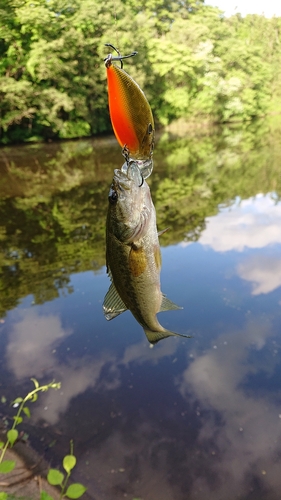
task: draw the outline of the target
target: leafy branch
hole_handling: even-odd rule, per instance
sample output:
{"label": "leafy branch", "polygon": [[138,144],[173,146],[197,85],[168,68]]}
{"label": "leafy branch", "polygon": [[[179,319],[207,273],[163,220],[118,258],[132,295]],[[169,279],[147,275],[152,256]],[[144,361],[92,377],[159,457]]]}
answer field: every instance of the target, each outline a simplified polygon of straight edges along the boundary
{"label": "leafy branch", "polygon": [[[66,477],[63,473],[56,469],[50,469],[48,473],[47,478],[49,484],[56,486],[60,486],[61,490],[60,499],[67,497],[71,499],[77,499],[81,497],[86,490],[86,489],[82,484],[78,483],[74,483],[67,487],[68,481],[70,477],[72,469],[76,466],[76,458],[73,454],[73,442],[71,439],[70,444],[70,454],[65,456],[63,459],[63,467],[66,472]],[[45,500],[42,497],[41,500]]]}
{"label": "leafy branch", "polygon": [[[51,389],[60,389],[61,384],[54,381],[48,384],[40,386],[39,382],[34,378],[32,378],[35,388],[27,394],[24,398],[20,397],[16,398],[12,403],[13,407],[18,408],[16,415],[13,417],[14,421],[12,427],[7,432],[7,438],[6,442],[2,441],[0,443],[0,473],[5,474],[10,472],[15,468],[16,462],[13,460],[3,460],[8,447],[13,447],[17,439],[19,434],[16,428],[23,420],[22,413],[29,418],[31,417],[30,410],[26,404],[28,401],[32,403],[37,401],[39,392],[45,392]],[[76,464],[76,458],[73,453],[73,442],[71,439],[70,446],[70,454],[65,456],[63,459],[63,467],[66,473],[66,475],[56,469],[49,469],[47,479],[50,485],[56,486],[60,486],[61,490],[60,495],[60,500],[66,497],[70,499],[77,499],[81,497],[86,490],[86,489],[81,483],[74,483],[68,486],[68,482],[72,471]],[[53,500],[51,496],[44,491],[41,491],[40,500]],[[8,496],[5,492],[0,492],[0,500],[7,500]]]}
{"label": "leafy branch", "polygon": [[33,402],[37,401],[39,392],[46,392],[51,388],[56,389],[60,389],[61,384],[54,381],[46,385],[40,386],[38,381],[34,378],[32,378],[35,388],[30,392],[23,398],[21,397],[16,398],[12,403],[13,407],[18,407],[17,414],[13,417],[14,421],[12,427],[7,432],[7,438],[6,442],[1,441],[0,444],[1,453],[0,456],[0,473],[4,473],[3,474],[11,472],[15,466],[15,461],[11,460],[3,460],[8,446],[12,447],[15,443],[18,437],[18,430],[15,428],[23,421],[23,417],[21,415],[23,412],[30,419],[30,412],[29,407],[25,405],[28,401]]}

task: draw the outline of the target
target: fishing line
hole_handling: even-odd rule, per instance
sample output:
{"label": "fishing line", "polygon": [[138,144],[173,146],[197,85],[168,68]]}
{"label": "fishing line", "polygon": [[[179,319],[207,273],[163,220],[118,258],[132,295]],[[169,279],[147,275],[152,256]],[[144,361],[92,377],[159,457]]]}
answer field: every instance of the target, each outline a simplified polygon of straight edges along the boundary
{"label": "fishing line", "polygon": [[116,46],[119,47],[118,31],[117,24],[117,13],[116,4],[116,0],[113,0],[113,6],[114,16],[114,20],[115,36]]}

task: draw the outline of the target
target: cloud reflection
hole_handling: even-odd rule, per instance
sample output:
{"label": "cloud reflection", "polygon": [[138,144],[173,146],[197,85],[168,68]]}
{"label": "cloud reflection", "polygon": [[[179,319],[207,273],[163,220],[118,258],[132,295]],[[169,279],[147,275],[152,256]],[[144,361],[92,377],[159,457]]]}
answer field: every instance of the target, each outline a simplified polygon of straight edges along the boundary
{"label": "cloud reflection", "polygon": [[178,339],[172,339],[172,342],[164,342],[155,346],[148,345],[146,341],[145,344],[142,342],[135,344],[129,345],[125,350],[121,363],[126,366],[130,363],[134,362],[138,364],[142,364],[149,361],[153,364],[157,364],[159,360],[165,357],[170,356],[175,353],[178,347]]}
{"label": "cloud reflection", "polygon": [[[87,485],[91,491],[97,492],[97,483],[101,484],[101,490],[97,498],[134,498],[150,500],[173,500],[182,498],[181,484],[171,484],[168,460],[168,451],[172,441],[163,436],[160,437],[156,426],[147,423],[139,424],[137,433],[127,432],[125,437],[123,431],[113,430],[103,444],[88,451],[81,457],[77,465],[77,471],[80,481]],[[85,462],[89,465],[86,469]]]}
{"label": "cloud reflection", "polygon": [[[19,380],[26,378],[34,377],[39,379],[49,377],[61,382],[61,391],[49,391],[41,396],[33,412],[33,418],[41,418],[51,424],[55,424],[59,419],[61,414],[67,410],[71,399],[91,388],[102,391],[114,390],[118,388],[121,382],[120,373],[120,367],[135,363],[142,364],[148,361],[156,365],[161,358],[173,355],[177,349],[178,342],[176,338],[171,342],[167,341],[161,345],[151,349],[146,341],[128,346],[121,357],[107,351],[99,354],[98,358],[91,356],[85,356],[73,359],[66,355],[62,361],[57,353],[60,343],[72,334],[72,330],[63,328],[59,315],[52,314],[46,315],[40,314],[34,309],[21,313],[19,320],[13,324],[6,350],[6,355],[8,367]],[[107,371],[101,378],[101,372],[106,366]]]}
{"label": "cloud reflection", "polygon": [[237,200],[235,204],[227,208],[222,209],[216,216],[207,218],[207,229],[203,231],[199,241],[202,244],[210,247],[217,252],[236,251],[240,252],[246,248],[262,248],[271,244],[281,243],[281,203],[276,203],[275,197],[269,194],[265,195],[260,194],[253,198],[241,201]]}
{"label": "cloud reflection", "polygon": [[281,259],[273,256],[269,257],[265,255],[256,255],[248,258],[238,265],[237,270],[239,276],[244,280],[253,282],[252,295],[266,294],[276,289],[281,286]]}
{"label": "cloud reflection", "polygon": [[50,391],[41,397],[32,415],[36,418],[42,418],[52,424],[57,422],[61,413],[66,410],[72,398],[83,392],[90,387],[100,386],[107,389],[113,389],[119,386],[119,372],[115,367],[113,381],[104,380],[99,382],[100,373],[103,367],[113,359],[107,352],[100,360],[85,356],[79,359],[70,360],[66,357],[65,361],[61,361],[57,354],[56,349],[62,341],[72,334],[72,330],[63,328],[59,316],[55,315],[39,315],[35,309],[21,314],[19,321],[14,323],[9,338],[6,353],[8,368],[13,372],[17,379],[35,377],[39,379],[47,376],[61,382],[62,391]]}
{"label": "cloud reflection", "polygon": [[261,350],[272,333],[270,322],[249,322],[245,329],[228,335],[222,335],[216,339],[216,349],[211,348],[204,354],[197,357],[184,372],[180,380],[179,389],[184,398],[195,401],[202,413],[201,428],[198,438],[199,447],[210,451],[206,463],[206,470],[210,470],[214,482],[209,482],[203,466],[202,472],[194,476],[190,499],[203,498],[214,500],[221,498],[236,499],[248,494],[253,486],[253,476],[267,488],[280,491],[281,487],[280,464],[276,459],[281,450],[280,444],[281,434],[280,409],[269,396],[263,395],[256,396],[248,389],[242,387],[248,376],[262,370],[267,377],[274,369],[274,358],[263,359],[259,362],[250,363],[250,349]]}
{"label": "cloud reflection", "polygon": [[13,325],[9,338],[6,353],[8,366],[18,379],[31,376],[40,377],[47,371],[51,371],[53,367],[56,363],[53,351],[58,344],[73,332],[69,329],[63,329],[59,317],[55,315],[39,315],[33,310],[29,310],[21,315],[20,320]]}

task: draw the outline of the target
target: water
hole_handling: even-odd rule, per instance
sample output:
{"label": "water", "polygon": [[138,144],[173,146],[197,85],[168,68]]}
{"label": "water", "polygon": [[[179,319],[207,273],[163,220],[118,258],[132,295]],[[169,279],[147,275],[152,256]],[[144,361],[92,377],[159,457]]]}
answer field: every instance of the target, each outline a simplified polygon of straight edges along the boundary
{"label": "water", "polygon": [[170,228],[161,238],[163,262],[161,277],[163,293],[185,309],[159,314],[160,323],[168,329],[194,336],[190,339],[168,338],[151,348],[142,329],[128,311],[109,323],[102,316],[102,302],[109,285],[105,269],[104,234],[108,192],[114,168],[120,167],[124,159],[113,138],[0,149],[0,261],[2,272],[0,283],[0,382],[0,395],[8,399],[0,408],[2,416],[13,415],[8,402],[32,389],[31,377],[36,377],[40,382],[61,381],[61,390],[40,395],[37,403],[30,405],[32,417],[20,426],[28,433],[30,444],[56,466],[69,449],[69,440],[73,439],[78,463],[73,478],[88,486],[88,495],[95,499],[189,500],[222,499],[279,499],[281,491],[281,349],[280,329],[281,323],[281,223],[280,128],[275,124],[260,123],[193,135],[179,127],[159,136],[154,155],[154,171],[149,180],[156,209],[159,229]]}

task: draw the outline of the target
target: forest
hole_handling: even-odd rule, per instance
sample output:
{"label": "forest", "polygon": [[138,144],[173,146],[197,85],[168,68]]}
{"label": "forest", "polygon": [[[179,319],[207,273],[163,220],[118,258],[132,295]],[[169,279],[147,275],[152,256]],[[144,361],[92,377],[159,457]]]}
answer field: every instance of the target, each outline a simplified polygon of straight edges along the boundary
{"label": "forest", "polygon": [[281,18],[267,18],[257,15],[249,15],[243,18],[239,13],[227,19],[219,9],[205,5],[204,0],[108,0],[104,2],[97,0],[0,0],[0,143],[4,144],[29,141],[60,139],[91,136],[112,131],[108,112],[106,76],[103,60],[109,52],[104,43],[112,43],[124,54],[137,50],[137,57],[126,60],[124,68],[139,84],[146,94],[152,108],[157,128],[179,118],[202,124],[209,123],[243,122],[281,111]]}

